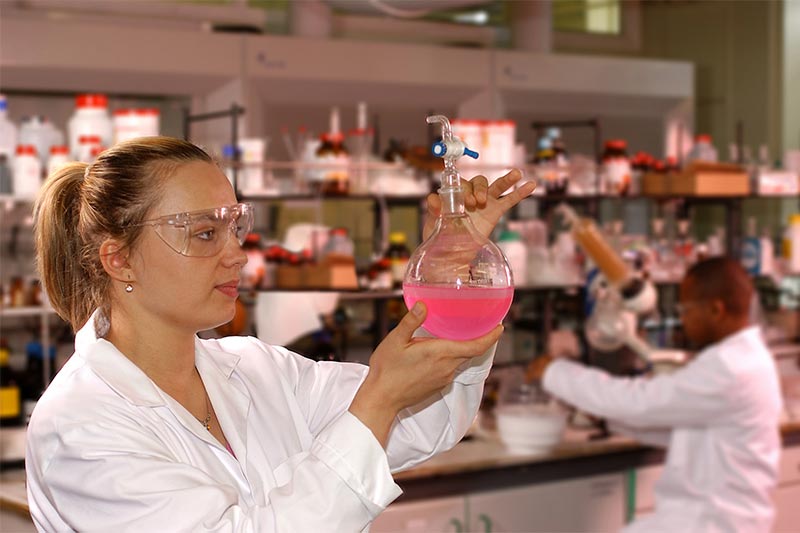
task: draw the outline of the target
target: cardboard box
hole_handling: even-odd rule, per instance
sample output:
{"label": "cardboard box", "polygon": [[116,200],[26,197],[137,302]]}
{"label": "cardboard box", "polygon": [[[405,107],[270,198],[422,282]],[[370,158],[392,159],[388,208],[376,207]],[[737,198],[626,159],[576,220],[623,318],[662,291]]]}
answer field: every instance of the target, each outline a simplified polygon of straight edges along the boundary
{"label": "cardboard box", "polygon": [[358,284],[354,260],[351,258],[338,258],[330,256],[318,264],[304,265],[304,286],[311,288],[354,289],[358,289]]}
{"label": "cardboard box", "polygon": [[313,264],[291,265],[281,265],[277,267],[275,283],[277,288],[288,289],[357,289],[358,285],[354,260],[350,258],[330,256],[321,262]]}
{"label": "cardboard box", "polygon": [[672,174],[658,173],[648,173],[642,176],[640,185],[642,195],[659,196],[669,195],[668,185],[668,181],[672,176]]}
{"label": "cardboard box", "polygon": [[750,182],[748,174],[741,166],[723,163],[695,162],[686,167],[682,172],[667,174],[648,173],[642,178],[642,190],[643,194],[654,196],[742,196],[750,194]]}

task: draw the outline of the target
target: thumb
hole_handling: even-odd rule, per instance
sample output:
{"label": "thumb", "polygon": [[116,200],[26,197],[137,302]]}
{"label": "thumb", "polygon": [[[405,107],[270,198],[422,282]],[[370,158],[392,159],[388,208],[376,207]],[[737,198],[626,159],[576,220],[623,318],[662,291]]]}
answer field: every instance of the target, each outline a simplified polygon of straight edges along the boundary
{"label": "thumb", "polygon": [[397,335],[401,341],[405,343],[410,341],[414,332],[421,326],[425,319],[427,312],[425,304],[421,301],[417,301],[411,309],[391,332],[392,335]]}

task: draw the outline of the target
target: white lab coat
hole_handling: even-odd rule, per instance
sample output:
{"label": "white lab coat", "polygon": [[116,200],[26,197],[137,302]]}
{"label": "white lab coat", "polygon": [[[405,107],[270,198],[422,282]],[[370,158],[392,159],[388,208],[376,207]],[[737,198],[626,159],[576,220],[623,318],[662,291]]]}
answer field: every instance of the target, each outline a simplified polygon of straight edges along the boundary
{"label": "white lab coat", "polygon": [[246,337],[196,341],[196,364],[235,458],[207,432],[191,414],[158,387],[108,341],[95,337],[94,318],[76,334],[76,351],[40,399],[29,424],[26,462],[29,504],[35,525],[44,531],[230,531],[353,532],[363,530],[401,492],[390,472],[410,467],[455,444],[467,430],[479,406],[484,381],[489,371],[494,350],[463,365],[453,384],[435,399],[400,414],[391,432],[386,451],[364,425],[347,410],[368,369],[356,363],[314,362],[287,350]]}
{"label": "white lab coat", "polygon": [[641,431],[645,442],[669,444],[663,472],[655,488],[656,508],[653,514],[629,525],[625,532],[729,532],[767,533],[773,521],[772,490],[776,483],[781,446],[779,420],[782,404],[777,369],[757,327],[751,327],[738,332],[703,350],[687,365],[671,374],[647,378],[614,378],[602,370],[585,367],[572,361],[558,360],[549,365],[542,379],[546,390],[587,412],[616,421],[635,432]]}

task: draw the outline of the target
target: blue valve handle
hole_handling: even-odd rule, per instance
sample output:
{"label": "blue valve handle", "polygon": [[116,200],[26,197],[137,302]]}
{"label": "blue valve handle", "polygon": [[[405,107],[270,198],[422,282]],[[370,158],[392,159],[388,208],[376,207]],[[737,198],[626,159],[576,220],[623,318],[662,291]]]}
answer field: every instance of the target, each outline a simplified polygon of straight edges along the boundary
{"label": "blue valve handle", "polygon": [[[447,152],[447,148],[446,144],[442,141],[438,141],[432,145],[432,152],[434,156],[439,157],[444,157]],[[463,155],[470,157],[474,159],[478,159],[479,155],[477,151],[471,150],[464,146],[463,151]]]}

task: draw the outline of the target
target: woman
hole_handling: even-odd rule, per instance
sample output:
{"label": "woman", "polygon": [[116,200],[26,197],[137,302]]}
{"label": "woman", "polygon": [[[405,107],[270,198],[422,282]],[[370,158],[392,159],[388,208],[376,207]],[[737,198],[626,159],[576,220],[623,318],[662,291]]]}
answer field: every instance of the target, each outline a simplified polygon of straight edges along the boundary
{"label": "woman", "polygon": [[[122,531],[358,531],[364,529],[400,492],[390,472],[414,465],[459,441],[476,412],[501,326],[481,338],[462,342],[411,338],[426,316],[424,305],[416,305],[374,351],[368,366],[344,363],[316,363],[278,347],[245,336],[202,341],[195,333],[229,322],[234,313],[240,270],[247,258],[240,245],[252,225],[252,206],[238,203],[228,180],[204,150],[178,139],[158,137],[133,140],[111,148],[90,165],[76,163],[65,167],[47,179],[34,210],[38,268],[55,310],[77,330],[74,354],[41,398],[29,424],[26,464],[31,514],[39,530]],[[487,235],[503,212],[533,191],[529,184],[502,198],[498,195],[520,178],[514,171],[488,188],[484,177],[467,184],[469,204],[478,227]],[[436,197],[430,201],[434,214],[438,205]]]}

